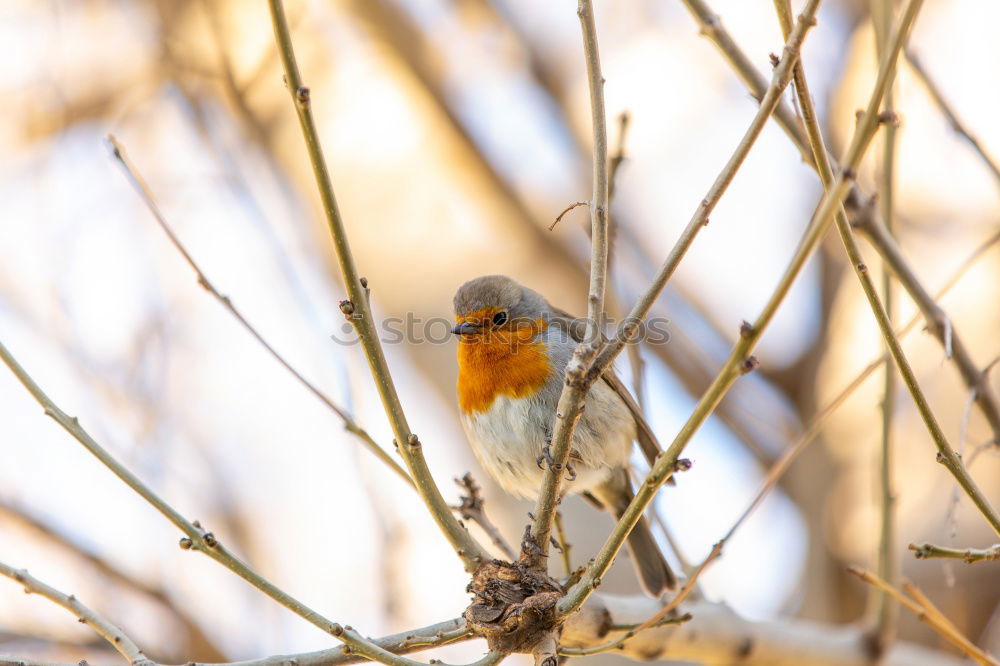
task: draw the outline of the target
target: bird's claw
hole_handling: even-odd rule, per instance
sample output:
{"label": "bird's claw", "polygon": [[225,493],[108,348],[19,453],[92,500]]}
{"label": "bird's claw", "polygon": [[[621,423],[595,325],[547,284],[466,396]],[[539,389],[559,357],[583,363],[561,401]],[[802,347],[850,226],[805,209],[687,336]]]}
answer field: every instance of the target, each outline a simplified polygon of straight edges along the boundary
{"label": "bird's claw", "polygon": [[539,469],[543,469],[542,464],[543,460],[547,464],[549,468],[552,468],[555,463],[551,453],[551,447],[547,444],[543,447],[541,455],[536,458],[536,464]]}

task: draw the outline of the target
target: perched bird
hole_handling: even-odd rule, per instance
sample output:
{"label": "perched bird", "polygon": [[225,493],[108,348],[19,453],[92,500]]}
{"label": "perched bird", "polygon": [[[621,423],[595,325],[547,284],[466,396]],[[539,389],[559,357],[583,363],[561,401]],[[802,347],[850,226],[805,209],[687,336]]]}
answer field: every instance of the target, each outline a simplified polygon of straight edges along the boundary
{"label": "perched bird", "polygon": [[[542,462],[548,454],[557,404],[562,390],[566,365],[583,334],[584,324],[549,304],[540,294],[501,274],[475,278],[460,287],[454,298],[459,371],[457,389],[463,425],[476,456],[483,468],[510,494],[531,499],[537,498],[543,479]],[[565,487],[569,493],[579,493],[619,518],[634,496],[628,472],[632,442],[637,439],[645,455],[652,460],[660,448],[627,389],[610,368],[589,391],[582,414],[574,433]],[[654,598],[675,587],[677,581],[655,542],[645,519],[640,520],[626,542],[644,590]]]}

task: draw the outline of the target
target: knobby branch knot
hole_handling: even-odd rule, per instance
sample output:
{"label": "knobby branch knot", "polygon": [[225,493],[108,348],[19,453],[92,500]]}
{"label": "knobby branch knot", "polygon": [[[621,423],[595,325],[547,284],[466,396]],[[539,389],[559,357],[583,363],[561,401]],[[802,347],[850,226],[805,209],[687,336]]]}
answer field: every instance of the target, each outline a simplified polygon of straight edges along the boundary
{"label": "knobby branch knot", "polygon": [[472,632],[486,640],[490,650],[508,653],[530,653],[532,649],[545,635],[558,629],[560,624],[555,605],[565,592],[557,581],[545,574],[521,563],[514,563],[492,560],[478,566],[467,589],[473,594],[473,600],[463,614]]}

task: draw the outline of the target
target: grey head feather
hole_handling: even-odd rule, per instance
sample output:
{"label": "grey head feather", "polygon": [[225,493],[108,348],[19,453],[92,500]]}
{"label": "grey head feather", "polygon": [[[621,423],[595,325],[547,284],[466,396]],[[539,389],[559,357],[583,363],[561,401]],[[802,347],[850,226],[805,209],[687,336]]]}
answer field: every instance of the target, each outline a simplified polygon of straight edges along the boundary
{"label": "grey head feather", "polygon": [[453,303],[455,314],[461,316],[486,308],[501,308],[507,311],[511,320],[522,318],[534,319],[551,311],[550,307],[543,297],[536,292],[521,285],[512,279],[502,275],[488,275],[476,278],[465,283],[456,292]]}

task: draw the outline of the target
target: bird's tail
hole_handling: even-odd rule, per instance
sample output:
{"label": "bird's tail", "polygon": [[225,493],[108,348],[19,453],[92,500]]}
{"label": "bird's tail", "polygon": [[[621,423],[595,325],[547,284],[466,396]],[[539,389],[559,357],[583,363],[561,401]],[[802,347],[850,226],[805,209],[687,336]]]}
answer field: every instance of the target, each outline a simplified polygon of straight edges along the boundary
{"label": "bird's tail", "polygon": [[[629,535],[626,544],[643,589],[650,597],[659,598],[665,591],[675,589],[677,585],[676,577],[665,560],[644,517],[641,517]],[[625,469],[613,478],[592,491],[605,507],[615,515],[616,519],[620,519],[634,495]]]}

